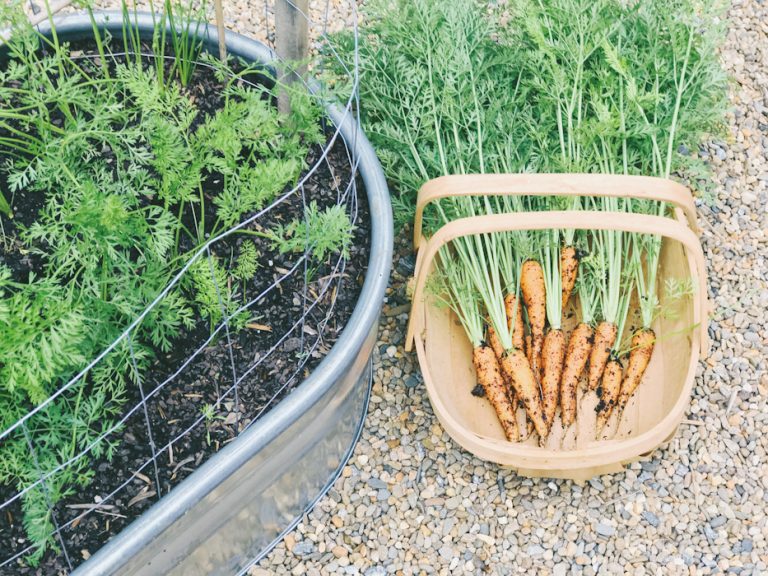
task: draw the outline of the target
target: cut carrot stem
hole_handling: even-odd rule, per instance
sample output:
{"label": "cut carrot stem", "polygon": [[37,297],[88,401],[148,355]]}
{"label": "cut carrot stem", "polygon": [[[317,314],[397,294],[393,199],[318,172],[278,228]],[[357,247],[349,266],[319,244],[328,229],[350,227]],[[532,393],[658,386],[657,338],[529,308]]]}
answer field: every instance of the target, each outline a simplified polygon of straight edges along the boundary
{"label": "cut carrot stem", "polygon": [[519,442],[519,432],[516,415],[516,406],[510,400],[507,393],[507,388],[495,353],[490,346],[483,345],[473,348],[473,362],[476,370],[478,383],[482,386],[498,417],[507,439],[512,442]]}
{"label": "cut carrot stem", "polygon": [[597,414],[597,423],[596,432],[598,436],[610,417],[618,398],[621,385],[623,371],[621,363],[615,359],[611,359],[606,365],[598,393],[600,400],[596,408]]}
{"label": "cut carrot stem", "polygon": [[594,342],[590,353],[588,378],[589,390],[595,390],[598,386],[599,382],[608,361],[611,350],[616,340],[618,329],[617,325],[609,322],[604,321],[599,323],[595,331]]}
{"label": "cut carrot stem", "polygon": [[550,329],[544,339],[542,355],[543,376],[541,382],[543,407],[547,422],[551,424],[554,420],[559,400],[559,389],[566,349],[564,332],[560,329]]}
{"label": "cut carrot stem", "polygon": [[540,437],[544,438],[548,435],[549,424],[543,411],[539,386],[527,358],[522,351],[514,348],[505,354],[501,362],[502,372],[507,374],[515,389],[517,396],[522,400],[527,414]]}
{"label": "cut carrot stem", "polygon": [[621,390],[618,402],[619,418],[631,397],[639,385],[648,366],[652,355],[656,339],[654,331],[649,328],[644,328],[635,332],[631,341],[631,350],[624,379],[621,386]]}
{"label": "cut carrot stem", "polygon": [[543,271],[540,262],[533,260],[528,260],[523,263],[521,275],[521,293],[527,309],[531,330],[532,349],[530,355],[531,369],[538,380],[541,376],[541,355],[544,337],[544,330],[546,319],[546,290]]}
{"label": "cut carrot stem", "polygon": [[592,327],[586,323],[582,322],[576,326],[569,339],[560,386],[560,397],[563,425],[567,428],[576,420],[578,382],[585,367],[591,351],[594,334]]}
{"label": "cut carrot stem", "polygon": [[578,254],[574,246],[563,246],[560,251],[560,266],[562,293],[562,310],[565,311],[568,302],[577,280],[579,264]]}

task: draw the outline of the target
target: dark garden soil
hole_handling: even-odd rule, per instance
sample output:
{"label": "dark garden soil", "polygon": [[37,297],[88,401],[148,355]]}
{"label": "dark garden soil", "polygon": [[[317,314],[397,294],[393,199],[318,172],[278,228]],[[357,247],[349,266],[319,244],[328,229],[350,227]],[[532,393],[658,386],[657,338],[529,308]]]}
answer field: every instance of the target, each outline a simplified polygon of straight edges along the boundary
{"label": "dark garden soil", "polygon": [[[115,447],[111,462],[105,457],[90,461],[95,473],[93,482],[55,506],[55,522],[64,527],[62,536],[72,567],[80,564],[235,437],[250,423],[288,396],[323,358],[340,335],[355,306],[364,279],[369,253],[369,216],[362,183],[358,182],[348,201],[357,217],[350,258],[337,269],[337,255],[327,263],[309,270],[309,282],[305,282],[302,255],[277,253],[267,240],[253,236],[233,235],[211,248],[213,256],[230,256],[244,240],[255,242],[261,255],[259,270],[244,290],[244,301],[257,300],[250,306],[247,326],[239,331],[222,329],[209,343],[211,328],[205,319],[174,342],[170,354],[159,354],[141,385],[129,388],[124,406],[125,424],[109,438]],[[304,187],[305,200],[300,193],[289,194],[281,204],[248,226],[253,229],[269,229],[303,215],[304,202],[316,201],[320,208],[336,204],[351,178],[348,154],[339,136],[331,148],[327,160],[320,161],[321,146],[311,150],[308,166],[319,165]],[[0,511],[0,564],[28,546],[19,500]],[[22,560],[0,568],[0,575],[48,575],[69,573],[67,560],[61,551],[48,551],[37,567],[30,567]],[[0,262],[10,266],[19,282],[40,268],[40,260],[17,251],[4,252],[0,246]],[[15,222],[30,223],[44,202],[37,193],[15,198]],[[204,74],[195,88],[199,105],[213,111],[218,105],[216,80]],[[0,485],[0,504],[16,494],[14,487]],[[4,229],[8,237],[13,236],[13,222]],[[184,364],[197,349],[199,353],[183,368]],[[140,405],[144,396],[146,410]]]}

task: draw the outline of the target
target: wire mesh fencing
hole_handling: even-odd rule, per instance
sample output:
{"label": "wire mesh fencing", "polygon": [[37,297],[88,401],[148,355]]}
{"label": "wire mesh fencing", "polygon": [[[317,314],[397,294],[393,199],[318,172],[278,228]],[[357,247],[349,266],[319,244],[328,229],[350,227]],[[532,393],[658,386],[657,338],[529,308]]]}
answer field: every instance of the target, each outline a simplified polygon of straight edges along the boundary
{"label": "wire mesh fencing", "polygon": [[[241,231],[257,229],[283,219],[288,208],[304,214],[320,194],[326,204],[341,205],[355,226],[365,216],[357,181],[356,141],[345,141],[337,126],[327,123],[324,143],[312,151],[312,161],[295,186],[233,227],[212,237],[190,254],[169,283],[108,347],[60,385],[56,391],[0,432],[0,442],[24,442],[35,474],[0,487],[0,573],[14,574],[39,547],[27,535],[49,543],[47,560],[64,572],[71,571],[99,548],[99,534],[114,534],[164,496],[211,455],[236,438],[279,402],[328,351],[327,329],[336,325],[337,303],[345,290],[355,289],[347,274],[348,261],[340,254],[321,267],[314,266],[308,249],[291,257],[265,251],[256,273],[233,299],[233,286],[219,284],[215,270],[219,256],[232,252]],[[340,10],[356,46],[357,37],[355,0],[310,2],[306,13],[288,0],[308,30],[312,55],[308,64],[312,75],[321,74],[328,60],[347,87],[341,99],[304,75],[296,78],[323,106],[333,99],[345,118],[356,119],[358,70],[342,59],[329,42],[329,34],[338,30]],[[193,268],[206,265],[214,282],[218,315],[198,319],[183,341],[150,359],[143,343],[160,311],[182,296]],[[253,2],[234,6],[225,3],[225,24],[276,48],[275,1]],[[41,450],[50,427],[62,425],[62,413],[82,420],[82,427],[91,431],[87,441],[73,437],[71,450],[52,459]],[[124,380],[125,390],[120,402],[92,391],[94,378]],[[29,509],[41,510],[46,522],[28,525]],[[41,7],[30,1],[30,13],[39,13]],[[111,403],[110,418],[98,418]],[[99,8],[116,8],[114,2],[102,2]],[[268,314],[282,315],[274,326]],[[151,8],[138,2],[137,9]],[[211,66],[202,60],[198,67]]]}

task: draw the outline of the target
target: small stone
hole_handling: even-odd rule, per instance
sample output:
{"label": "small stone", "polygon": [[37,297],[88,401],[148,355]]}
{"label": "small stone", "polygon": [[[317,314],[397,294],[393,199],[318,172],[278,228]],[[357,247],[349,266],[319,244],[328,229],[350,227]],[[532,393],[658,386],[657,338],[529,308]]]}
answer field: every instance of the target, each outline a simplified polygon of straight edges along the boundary
{"label": "small stone", "polygon": [[579,565],[581,566],[585,566],[589,564],[590,562],[589,558],[588,557],[584,555],[580,555],[575,558],[575,562]]}
{"label": "small stone", "polygon": [[715,529],[721,527],[719,526],[723,526],[727,521],[727,518],[724,516],[718,516],[710,521],[709,523],[711,527]]}
{"label": "small stone", "polygon": [[413,375],[411,375],[406,378],[404,382],[406,387],[410,389],[415,388],[420,384],[420,379]]}
{"label": "small stone", "polygon": [[294,545],[291,551],[293,554],[298,556],[303,557],[311,555],[315,551],[315,547],[314,543],[309,540],[302,540]]}
{"label": "small stone", "polygon": [[339,558],[346,557],[349,553],[349,552],[346,547],[338,545],[333,547],[331,551],[334,556],[338,559]]}
{"label": "small stone", "polygon": [[289,533],[289,534],[285,536],[284,541],[285,546],[288,551],[290,552],[292,551],[296,541],[295,536],[291,533]]}
{"label": "small stone", "polygon": [[660,525],[660,521],[658,517],[653,512],[647,511],[643,511],[642,514],[643,518],[652,526],[656,528]]}
{"label": "small stone", "polygon": [[364,576],[386,576],[386,569],[381,566],[373,566],[364,571]]}
{"label": "small stone", "polygon": [[741,552],[744,553],[751,553],[753,549],[753,543],[751,539],[743,539],[741,542]]}
{"label": "small stone", "polygon": [[609,524],[599,523],[597,526],[596,530],[599,535],[608,538],[612,537],[615,533],[615,528]]}
{"label": "small stone", "polygon": [[568,565],[564,563],[559,563],[554,566],[553,572],[553,576],[566,576],[568,572]]}

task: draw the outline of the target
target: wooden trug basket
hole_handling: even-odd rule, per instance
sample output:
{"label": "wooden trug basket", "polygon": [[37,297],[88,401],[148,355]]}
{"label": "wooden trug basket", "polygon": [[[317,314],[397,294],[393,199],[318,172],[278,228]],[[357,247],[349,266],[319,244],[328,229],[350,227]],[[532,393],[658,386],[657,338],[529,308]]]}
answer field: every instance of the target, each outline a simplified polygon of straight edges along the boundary
{"label": "wooden trug basket", "polygon": [[[695,208],[689,189],[672,181],[647,177],[575,174],[451,175],[427,182],[419,191],[414,228],[414,246],[418,250],[413,285],[413,300],[406,341],[407,351],[415,345],[427,392],[438,419],[453,439],[479,458],[516,469],[521,475],[585,480],[601,474],[619,472],[628,463],[648,456],[672,438],[687,408],[700,355],[708,353],[706,281],[703,252],[696,233]],[[650,365],[619,422],[614,413],[600,440],[595,440],[595,392],[589,393],[581,400],[576,427],[565,436],[558,417],[546,445],[540,448],[533,438],[521,443],[507,442],[494,410],[487,399],[474,397],[471,392],[476,383],[471,346],[457,318],[447,308],[437,308],[424,288],[440,247],[456,238],[471,234],[556,228],[618,230],[663,236],[658,293],[663,307],[665,302],[664,281],[669,278],[694,279],[694,293],[675,302],[675,318],[658,318],[653,327],[658,339]],[[498,214],[459,219],[443,226],[427,240],[422,234],[423,209],[431,202],[448,196],[522,195],[622,197],[664,201],[674,206],[674,217],[592,211],[560,211]],[[577,318],[570,307],[564,314],[564,329],[569,333]]]}

